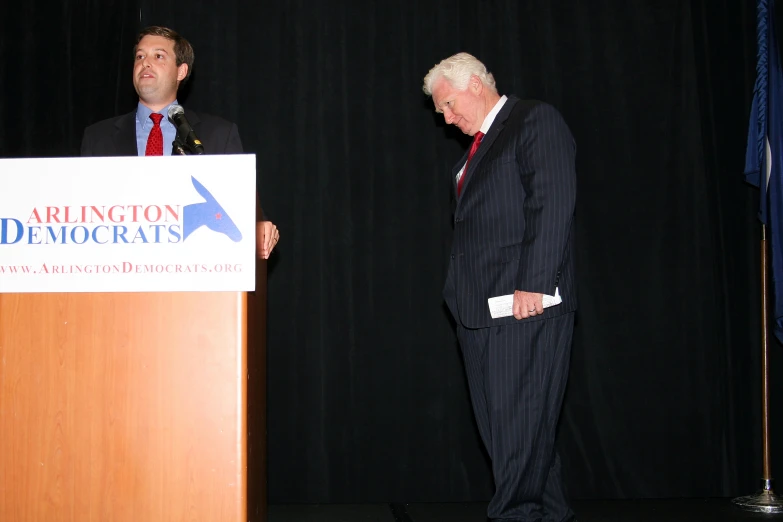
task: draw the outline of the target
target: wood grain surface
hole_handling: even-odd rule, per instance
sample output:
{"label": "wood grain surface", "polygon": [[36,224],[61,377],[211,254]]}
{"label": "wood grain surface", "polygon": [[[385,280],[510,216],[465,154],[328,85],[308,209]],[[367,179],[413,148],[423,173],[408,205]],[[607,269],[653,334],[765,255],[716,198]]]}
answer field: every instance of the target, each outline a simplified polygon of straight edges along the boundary
{"label": "wood grain surface", "polygon": [[246,293],[27,294],[0,294],[0,522],[164,522],[181,521],[238,522],[247,520],[247,469],[246,452],[247,364]]}

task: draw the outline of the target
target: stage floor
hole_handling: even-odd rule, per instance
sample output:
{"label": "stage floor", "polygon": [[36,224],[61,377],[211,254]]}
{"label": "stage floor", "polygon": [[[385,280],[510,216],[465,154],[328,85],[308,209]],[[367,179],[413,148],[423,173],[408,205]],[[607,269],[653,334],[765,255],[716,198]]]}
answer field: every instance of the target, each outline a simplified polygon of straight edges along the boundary
{"label": "stage floor", "polygon": [[[783,521],[783,515],[774,515],[745,512],[733,506],[730,499],[646,499],[642,500],[577,500],[572,503],[579,522],[738,522],[768,520]],[[269,505],[269,522],[486,522],[486,503],[461,503],[445,504],[416,503],[410,504],[310,505]]]}

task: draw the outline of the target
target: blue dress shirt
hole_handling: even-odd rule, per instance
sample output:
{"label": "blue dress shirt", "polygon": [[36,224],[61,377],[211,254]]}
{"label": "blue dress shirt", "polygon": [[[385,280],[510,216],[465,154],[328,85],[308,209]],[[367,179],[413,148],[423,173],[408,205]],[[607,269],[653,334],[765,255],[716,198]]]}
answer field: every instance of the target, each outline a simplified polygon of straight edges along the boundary
{"label": "blue dress shirt", "polygon": [[[147,142],[149,133],[153,126],[153,122],[149,116],[154,111],[139,102],[137,107],[136,116],[136,133],[138,156],[145,156]],[[160,126],[163,136],[163,154],[169,157],[172,153],[172,144],[176,136],[176,128],[168,119],[168,108],[179,103],[175,101],[158,112],[163,115]]]}

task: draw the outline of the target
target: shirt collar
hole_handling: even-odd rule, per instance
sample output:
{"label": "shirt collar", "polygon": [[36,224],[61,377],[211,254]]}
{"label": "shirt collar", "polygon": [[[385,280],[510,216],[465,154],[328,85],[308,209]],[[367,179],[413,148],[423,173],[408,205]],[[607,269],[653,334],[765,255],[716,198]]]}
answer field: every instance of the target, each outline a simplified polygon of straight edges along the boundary
{"label": "shirt collar", "polygon": [[[141,124],[143,129],[152,125],[152,121],[149,117],[153,112],[151,109],[139,101],[137,106],[136,115],[137,121]],[[169,124],[167,115],[170,107],[178,104],[177,99],[158,112],[165,117],[161,120],[161,124]]]}
{"label": "shirt collar", "polygon": [[497,115],[507,100],[507,96],[503,95],[496,103],[492,109],[487,115],[480,129],[481,132],[485,134],[488,132]]}

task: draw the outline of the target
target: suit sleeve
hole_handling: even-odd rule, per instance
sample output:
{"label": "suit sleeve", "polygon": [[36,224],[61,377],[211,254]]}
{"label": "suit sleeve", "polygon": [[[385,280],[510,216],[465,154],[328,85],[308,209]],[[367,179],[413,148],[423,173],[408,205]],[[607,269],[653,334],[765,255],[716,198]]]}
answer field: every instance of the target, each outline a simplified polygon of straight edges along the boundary
{"label": "suit sleeve", "polygon": [[576,190],[575,145],[571,133],[562,117],[557,110],[546,104],[540,104],[533,108],[525,120],[523,137],[517,148],[517,160],[520,164],[520,175],[525,193],[523,212],[525,223],[522,252],[517,275],[517,290],[553,295],[559,270],[567,244],[575,207]]}

